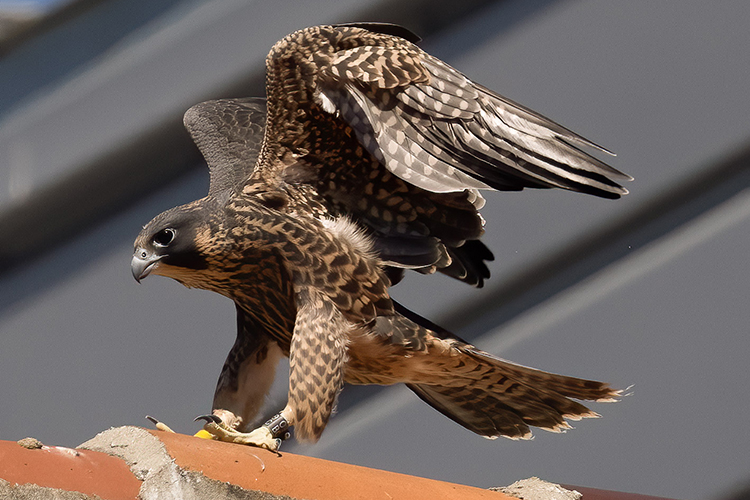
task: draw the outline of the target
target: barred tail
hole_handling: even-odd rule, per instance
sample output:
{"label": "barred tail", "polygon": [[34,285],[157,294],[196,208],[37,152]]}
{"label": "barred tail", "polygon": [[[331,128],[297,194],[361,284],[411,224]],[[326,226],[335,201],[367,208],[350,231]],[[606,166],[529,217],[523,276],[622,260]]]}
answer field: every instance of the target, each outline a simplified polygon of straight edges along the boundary
{"label": "barred tail", "polygon": [[621,392],[604,383],[553,374],[508,362],[468,345],[459,349],[467,358],[468,364],[476,366],[472,370],[459,374],[460,380],[452,379],[444,385],[408,384],[409,388],[423,400],[445,415],[473,432],[491,439],[503,436],[514,439],[530,439],[532,426],[555,432],[563,432],[571,427],[566,421],[600,416],[572,398],[605,402],[616,401]]}

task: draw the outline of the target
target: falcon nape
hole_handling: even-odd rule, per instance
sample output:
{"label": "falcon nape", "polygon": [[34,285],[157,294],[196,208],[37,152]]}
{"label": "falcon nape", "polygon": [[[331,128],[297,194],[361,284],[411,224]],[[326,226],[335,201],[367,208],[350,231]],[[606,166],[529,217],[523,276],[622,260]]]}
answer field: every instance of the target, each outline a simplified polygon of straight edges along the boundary
{"label": "falcon nape", "polygon": [[[581,150],[578,145],[607,151],[544,117],[481,86],[414,45],[419,39],[403,28],[378,23],[309,27],[280,40],[267,56],[267,98],[215,100],[196,105],[185,114],[185,125],[208,162],[211,183],[207,197],[161,213],[146,226],[136,240],[131,270],[138,281],[153,273],[170,277],[187,286],[216,291],[234,301],[237,312],[237,338],[222,369],[205,429],[219,439],[276,449],[290,425],[300,440],[316,441],[324,430],[342,384],[407,384],[421,399],[469,430],[486,437],[529,438],[531,425],[556,432],[570,427],[565,420],[597,416],[576,400],[613,401],[621,393],[607,384],[547,373],[505,361],[478,349],[394,303],[387,290],[410,268],[423,273],[440,272],[480,288],[490,274],[485,263],[494,257],[480,240],[483,230],[481,189],[561,188],[615,199],[628,192],[617,182],[631,178]],[[258,416],[281,356],[291,358],[287,407],[264,425],[247,434]]]}

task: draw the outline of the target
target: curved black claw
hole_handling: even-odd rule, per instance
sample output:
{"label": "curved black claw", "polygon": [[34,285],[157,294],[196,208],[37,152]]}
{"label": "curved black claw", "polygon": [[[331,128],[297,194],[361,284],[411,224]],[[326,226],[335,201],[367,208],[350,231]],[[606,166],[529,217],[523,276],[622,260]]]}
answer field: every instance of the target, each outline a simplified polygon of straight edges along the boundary
{"label": "curved black claw", "polygon": [[221,418],[215,415],[211,414],[206,414],[208,415],[203,415],[197,416],[194,420],[194,421],[203,420],[207,422],[208,423],[221,424],[222,422]]}
{"label": "curved black claw", "polygon": [[168,426],[162,422],[155,418],[149,415],[146,415],[145,419],[146,418],[155,425],[156,429],[161,431],[173,433],[175,432]]}
{"label": "curved black claw", "polygon": [[281,454],[279,450],[281,445],[284,440],[283,438],[275,438],[276,445],[276,449],[274,450],[270,450],[268,451],[273,451],[277,456],[281,456]]}

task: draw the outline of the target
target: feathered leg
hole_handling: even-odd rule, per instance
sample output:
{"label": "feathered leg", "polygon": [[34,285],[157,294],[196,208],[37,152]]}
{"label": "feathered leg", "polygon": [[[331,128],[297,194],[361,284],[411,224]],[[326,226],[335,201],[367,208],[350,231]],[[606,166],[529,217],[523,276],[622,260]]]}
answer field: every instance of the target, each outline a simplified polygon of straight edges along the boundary
{"label": "feathered leg", "polygon": [[211,420],[203,428],[219,440],[277,450],[283,435],[289,427],[294,426],[297,440],[316,442],[322,433],[332,412],[338,394],[343,386],[345,365],[347,360],[347,339],[351,327],[331,301],[319,294],[303,291],[297,294],[297,314],[290,352],[290,382],[288,403],[282,411],[262,426],[249,433],[241,433],[222,423]]}

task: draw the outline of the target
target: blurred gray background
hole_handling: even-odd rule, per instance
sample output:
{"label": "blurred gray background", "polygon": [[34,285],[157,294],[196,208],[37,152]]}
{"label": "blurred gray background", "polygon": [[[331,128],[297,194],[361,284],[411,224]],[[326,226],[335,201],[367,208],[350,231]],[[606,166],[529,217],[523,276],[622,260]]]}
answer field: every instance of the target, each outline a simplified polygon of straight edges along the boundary
{"label": "blurred gray background", "polygon": [[[263,59],[274,42],[295,29],[322,23],[370,20],[398,22],[424,36],[423,47],[486,86],[536,110],[618,153],[609,163],[635,177],[629,196],[614,202],[566,192],[488,193],[486,241],[496,255],[490,282],[479,291],[438,276],[411,276],[392,293],[406,305],[495,354],[542,369],[606,381],[634,392],[617,405],[594,405],[604,418],[579,422],[564,436],[537,431],[532,442],[488,441],[476,436],[429,408],[404,387],[344,389],[338,411],[317,446],[283,445],[286,451],[484,487],[507,484],[534,475],[556,482],[687,499],[721,499],[750,482],[750,435],[745,420],[750,414],[748,355],[750,351],[750,3],[742,0],[631,2],[516,0],[420,1],[336,0],[81,0],[58,3],[0,2],[0,176],[0,440],[33,436],[49,444],[74,446],[113,425],[148,425],[143,416],[151,413],[184,433],[196,432],[192,417],[209,411],[216,378],[234,338],[234,308],[230,301],[156,276],[136,285],[129,271],[132,242],[141,227],[160,211],[205,195],[208,173],[180,124],[183,111],[209,97],[262,95]],[[272,413],[284,406],[284,366],[267,408]]]}

